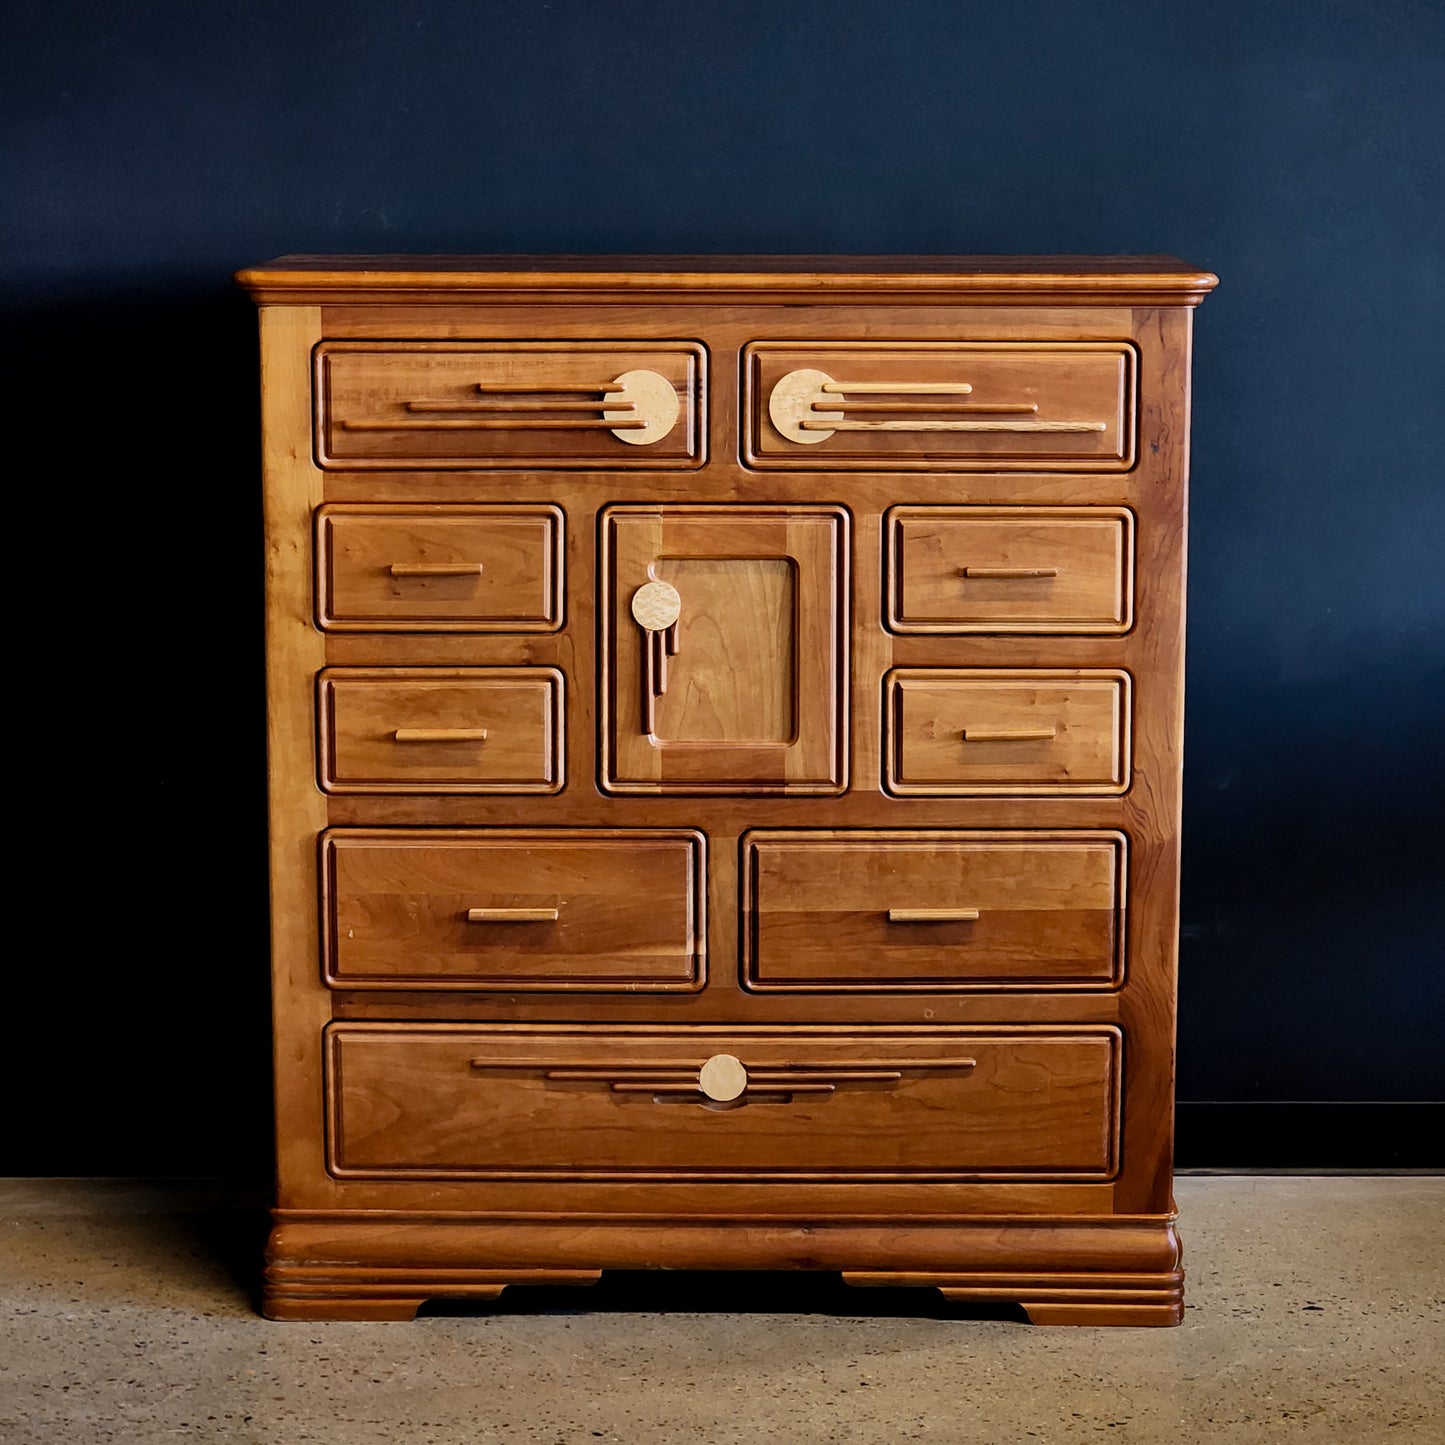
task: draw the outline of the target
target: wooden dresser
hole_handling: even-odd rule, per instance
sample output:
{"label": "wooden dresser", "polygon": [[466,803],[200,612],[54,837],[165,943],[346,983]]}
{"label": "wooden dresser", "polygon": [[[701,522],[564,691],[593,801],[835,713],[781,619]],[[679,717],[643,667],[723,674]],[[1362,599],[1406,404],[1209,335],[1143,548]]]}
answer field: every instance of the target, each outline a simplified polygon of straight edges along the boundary
{"label": "wooden dresser", "polygon": [[277,1319],[404,1319],[433,1297],[491,1298],[511,1283],[592,1282],[604,1268],[833,1269],[854,1285],[929,1285],[960,1301],[1017,1301],[1037,1323],[1177,1324],[1183,1304],[1171,1165],[1191,316],[1215,278],[1167,258],[285,258],[240,276],[262,308],[278,1195],[264,1306]]}

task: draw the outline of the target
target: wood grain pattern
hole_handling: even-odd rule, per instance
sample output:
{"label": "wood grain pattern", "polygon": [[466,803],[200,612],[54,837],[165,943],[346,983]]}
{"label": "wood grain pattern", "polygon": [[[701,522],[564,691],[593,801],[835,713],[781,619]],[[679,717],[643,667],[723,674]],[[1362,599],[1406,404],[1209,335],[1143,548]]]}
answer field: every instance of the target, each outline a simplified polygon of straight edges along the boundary
{"label": "wood grain pattern", "polygon": [[970,633],[1123,634],[1133,621],[1134,521],[1125,508],[929,508],[891,507],[886,520],[889,627],[899,633]]}
{"label": "wood grain pattern", "polygon": [[[610,792],[841,792],[846,736],[847,651],[841,616],[847,584],[847,519],[840,509],[612,508],[603,513],[602,615],[605,632],[602,686],[606,711],[602,783]],[[667,666],[669,680],[662,695],[647,684],[649,634],[637,626],[631,599],[647,582],[665,582],[676,588],[681,604]]]}
{"label": "wood grain pattern", "polygon": [[[346,1024],[328,1030],[331,1172],[339,1178],[397,1175],[417,1179],[459,1174],[478,1179],[628,1177],[680,1182],[730,1179],[762,1173],[777,1179],[896,1178],[945,1182],[987,1177],[1107,1177],[1114,1168],[1120,1038],[1116,1030],[864,1033],[849,1041],[796,1031],[667,1031],[614,1038],[599,1030],[559,1030],[541,1040],[550,1057],[537,1060],[538,1037],[482,1028]],[[606,1063],[612,1049],[668,1062],[690,1047],[701,1051],[698,1067],[714,1052],[729,1052],[750,1071],[759,1066],[822,1073],[866,1054],[903,1078],[858,1083],[843,1095],[796,1092],[780,1081],[771,1100],[725,1110],[665,1101],[663,1089],[631,1094],[547,1077],[567,1064]],[[937,1055],[957,1053],[959,1069],[937,1068]],[[914,1056],[928,1066],[910,1070]]]}
{"label": "wood grain pattern", "polygon": [[327,669],[318,676],[321,786],[331,793],[557,793],[565,783],[564,678],[558,669],[536,667],[521,669]]}
{"label": "wood grain pattern", "polygon": [[565,992],[632,989],[690,992],[705,984],[705,843],[700,835],[678,831],[452,831],[334,830],[323,836],[324,948],[329,984],[350,989],[550,990]]}
{"label": "wood grain pattern", "polygon": [[[529,464],[553,467],[697,467],[704,459],[699,447],[705,356],[700,346],[681,342],[665,350],[614,343],[560,344],[523,338],[507,344],[327,342],[316,351],[317,460],[323,468],[456,468],[507,467]],[[587,417],[550,399],[558,393],[590,394],[594,413]],[[671,387],[674,402],[667,404],[657,395]]]}
{"label": "wood grain pattern", "polygon": [[[279,1318],[408,1318],[427,1297],[492,1298],[512,1283],[585,1282],[607,1268],[830,1268],[858,1283],[910,1283],[962,1299],[1018,1301],[1039,1322],[1177,1323],[1182,1289],[1170,1194],[1191,311],[1214,278],[1165,258],[392,259],[292,258],[244,277],[262,302],[279,1206],[267,1274],[267,1312]],[[382,791],[320,791],[326,755],[320,674],[439,683],[497,669],[555,688],[560,792],[472,791],[402,776]],[[756,370],[785,356],[836,378],[807,408],[851,425],[762,461],[768,401]],[[492,746],[521,713],[391,719],[391,754]],[[647,445],[618,379],[634,368],[671,379],[677,425]],[[631,595],[655,580],[678,588],[678,622],[650,633],[627,612]],[[917,425],[1102,422],[1102,433],[912,431]],[[335,412],[318,356],[372,367]],[[707,1099],[700,1070],[725,1055],[747,1076],[736,1097]],[[923,712],[887,705],[911,677]],[[458,376],[456,357],[486,358],[487,375]],[[1106,1106],[1094,1057],[1110,1052]],[[365,1042],[343,1060],[326,1039]]]}
{"label": "wood grain pattern", "polygon": [[317,621],[324,630],[362,632],[551,632],[562,626],[564,590],[564,516],[558,507],[383,507],[329,506],[318,509],[316,525]]}
{"label": "wood grain pattern", "polygon": [[758,831],[744,835],[744,977],[749,989],[803,992],[986,989],[1050,986],[1111,986],[1123,973],[1121,916],[1125,894],[1125,839],[1116,833],[1029,833]]}
{"label": "wood grain pattern", "polygon": [[886,677],[888,731],[887,787],[900,796],[923,794],[955,795],[1059,792],[1101,794],[1125,792],[1130,785],[1131,683],[1125,672],[1068,671],[896,669]]}
{"label": "wood grain pattern", "polygon": [[[1130,345],[1081,341],[1047,346],[997,343],[799,344],[759,341],[745,348],[745,410],[751,425],[744,461],[755,468],[903,470],[909,469],[1126,470],[1134,464],[1137,354]],[[968,395],[972,417],[962,418],[946,407],[929,416],[911,412],[906,419],[858,419],[839,399],[862,395],[915,396],[927,392]]]}

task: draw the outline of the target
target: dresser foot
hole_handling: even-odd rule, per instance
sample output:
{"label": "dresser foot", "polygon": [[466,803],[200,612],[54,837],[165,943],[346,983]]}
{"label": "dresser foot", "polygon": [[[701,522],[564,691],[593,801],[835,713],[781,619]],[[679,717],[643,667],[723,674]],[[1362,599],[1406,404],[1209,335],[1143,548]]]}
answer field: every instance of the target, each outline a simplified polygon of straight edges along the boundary
{"label": "dresser foot", "polygon": [[947,1300],[958,1304],[1018,1305],[1034,1325],[1147,1326],[1176,1326],[1183,1321],[1183,1276],[1180,1270],[1133,1274],[1054,1273],[1035,1275],[972,1273],[964,1275],[843,1272],[844,1282],[864,1287],[932,1287]]}
{"label": "dresser foot", "polygon": [[375,1322],[412,1320],[425,1302],[425,1297],[392,1298],[368,1296],[327,1297],[299,1292],[268,1292],[263,1299],[262,1312],[267,1319],[282,1321],[335,1322],[350,1321]]}
{"label": "dresser foot", "polygon": [[432,1249],[424,1242],[431,1231],[423,1230],[420,1239],[409,1235],[399,1254],[388,1248],[386,1230],[343,1225],[313,1233],[280,1227],[273,1230],[265,1267],[262,1313],[270,1319],[308,1321],[388,1321],[413,1319],[427,1301],[444,1300],[484,1303],[497,1299],[510,1285],[591,1285],[601,1278],[601,1269],[513,1267],[501,1269],[476,1266],[467,1261],[477,1254],[459,1251],[446,1258],[445,1235],[431,1237]]}

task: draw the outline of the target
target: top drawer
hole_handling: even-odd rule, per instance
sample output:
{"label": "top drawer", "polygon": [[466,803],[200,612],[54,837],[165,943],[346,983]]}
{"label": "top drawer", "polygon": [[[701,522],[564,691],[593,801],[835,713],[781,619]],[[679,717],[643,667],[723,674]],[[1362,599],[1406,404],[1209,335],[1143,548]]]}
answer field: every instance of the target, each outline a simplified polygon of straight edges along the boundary
{"label": "top drawer", "polygon": [[747,464],[761,468],[824,470],[1032,470],[1121,471],[1133,466],[1135,455],[1135,349],[1123,342],[976,343],[752,343],[745,350]]}
{"label": "top drawer", "polygon": [[315,351],[316,450],[321,467],[355,469],[534,467],[577,468],[693,468],[704,461],[702,413],[705,353],[697,343],[381,342],[324,342]]}

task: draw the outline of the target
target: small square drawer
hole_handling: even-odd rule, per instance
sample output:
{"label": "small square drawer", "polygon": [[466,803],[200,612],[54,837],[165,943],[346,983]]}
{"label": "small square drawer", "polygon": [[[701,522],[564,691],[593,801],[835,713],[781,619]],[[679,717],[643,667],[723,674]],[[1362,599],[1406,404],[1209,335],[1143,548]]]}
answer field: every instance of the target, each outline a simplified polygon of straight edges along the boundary
{"label": "small square drawer", "polygon": [[330,793],[556,793],[565,783],[563,676],[556,668],[516,668],[327,669],[319,675],[321,787]]}
{"label": "small square drawer", "polygon": [[705,983],[705,845],[701,834],[687,830],[488,830],[338,829],[323,835],[324,952],[328,985],[359,990],[546,991],[569,992],[694,992]]}
{"label": "small square drawer", "polygon": [[1120,794],[1128,790],[1130,775],[1131,689],[1127,673],[1107,670],[996,670],[896,669],[886,675],[885,786],[896,795]]}
{"label": "small square drawer", "polygon": [[990,990],[1003,988],[1110,987],[1122,979],[1126,844],[1115,832],[757,831],[743,835],[743,970],[745,986],[754,991],[806,993]]}
{"label": "small square drawer", "polygon": [[757,468],[823,470],[1024,470],[1125,471],[1134,464],[1137,360],[1133,346],[1124,342],[757,343],[745,348],[746,463]]}
{"label": "small square drawer", "polygon": [[1133,514],[1121,508],[898,507],[887,512],[888,627],[897,633],[1029,633],[1118,635],[1132,626],[1134,554]]}
{"label": "small square drawer", "polygon": [[557,507],[373,507],[334,505],[318,509],[316,535],[318,624],[327,631],[424,632],[543,632],[559,630],[563,616],[563,513]]}
{"label": "small square drawer", "polygon": [[697,467],[704,461],[704,348],[693,342],[636,342],[332,341],[315,350],[316,447],[318,464],[324,468],[373,469],[517,467],[604,469]]}
{"label": "small square drawer", "polygon": [[1107,1180],[1117,1170],[1121,1035],[1115,1027],[939,1029],[726,1028],[485,1027],[343,1023],[326,1030],[328,1168],[338,1178],[535,1180],[964,1182],[983,1179]]}

